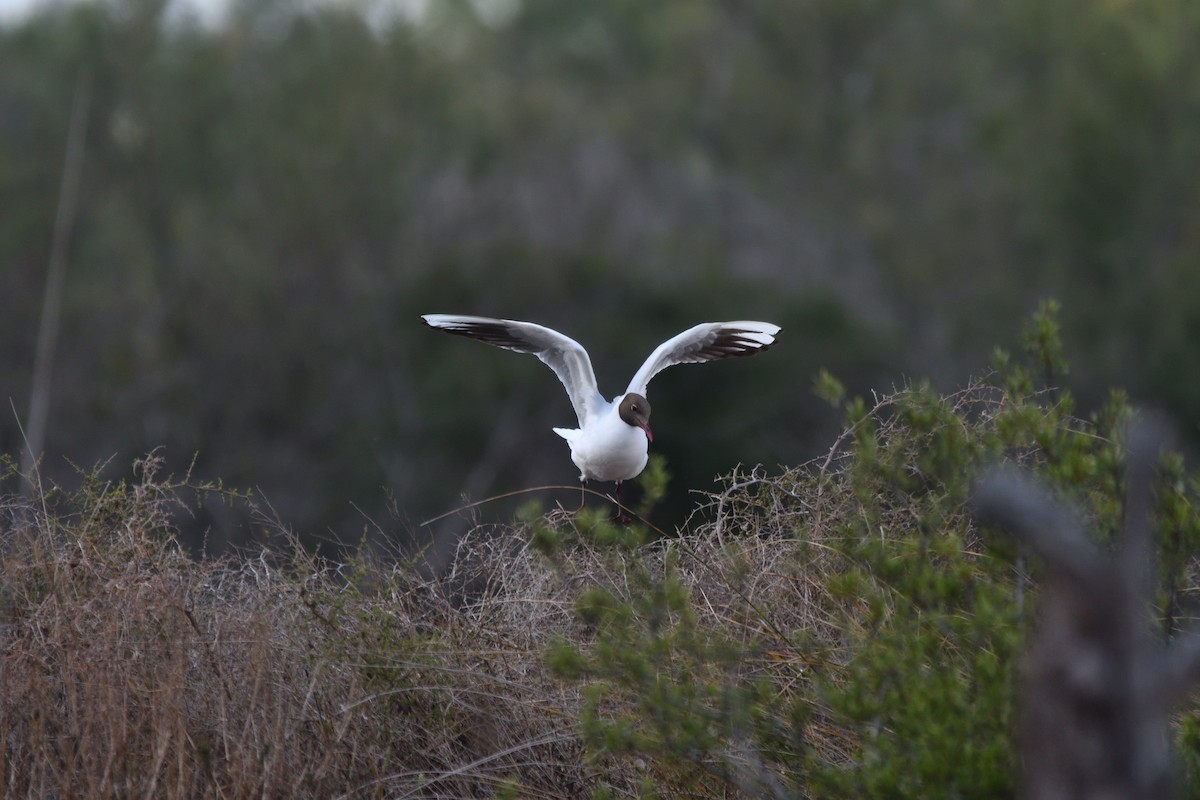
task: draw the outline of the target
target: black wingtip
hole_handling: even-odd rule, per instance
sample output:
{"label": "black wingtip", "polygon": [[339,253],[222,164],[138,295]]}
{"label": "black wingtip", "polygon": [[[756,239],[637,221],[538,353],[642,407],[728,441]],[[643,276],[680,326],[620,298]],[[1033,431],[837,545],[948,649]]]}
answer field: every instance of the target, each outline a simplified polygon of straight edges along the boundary
{"label": "black wingtip", "polygon": [[520,352],[537,352],[538,348],[521,338],[513,334],[508,325],[501,321],[465,321],[434,324],[422,317],[426,325],[440,331],[473,339],[495,346]]}
{"label": "black wingtip", "polygon": [[765,335],[762,331],[739,328],[727,328],[719,331],[717,335],[712,342],[704,347],[700,352],[707,359],[714,360],[752,355],[770,349],[774,344],[778,333],[771,334],[772,341],[765,343],[748,334]]}

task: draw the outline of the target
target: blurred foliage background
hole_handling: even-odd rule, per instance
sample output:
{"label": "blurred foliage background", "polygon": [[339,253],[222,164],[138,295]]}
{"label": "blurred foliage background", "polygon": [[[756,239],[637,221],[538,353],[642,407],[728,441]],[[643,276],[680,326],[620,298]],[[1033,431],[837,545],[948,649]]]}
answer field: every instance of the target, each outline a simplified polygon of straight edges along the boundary
{"label": "blurred foliage background", "polygon": [[[575,424],[569,403],[551,373],[535,360],[438,335],[420,325],[418,314],[439,311],[525,318],[556,327],[585,343],[610,397],[658,342],[699,320],[761,318],[783,325],[781,344],[762,358],[665,372],[652,385],[656,448],[674,478],[659,524],[681,523],[699,491],[738,463],[797,464],[826,451],[841,420],[811,389],[823,366],[855,392],[885,391],[911,374],[956,387],[1046,296],[1058,297],[1073,386],[1085,411],[1114,383],[1172,414],[1194,445],[1200,390],[1200,5],[1190,0],[1014,0],[1010,2],[842,0],[607,0],[432,0],[407,10],[242,0],[215,26],[169,12],[164,0],[48,6],[0,33],[0,393],[13,406],[0,415],[0,452],[20,451],[71,106],[82,75],[89,87],[89,119],[54,371],[43,474],[63,482],[97,462],[123,474],[136,456],[157,447],[175,471],[260,490],[283,519],[311,541],[360,539],[393,501],[400,519],[379,524],[385,535],[404,540],[426,519],[470,499],[578,477],[552,426]],[[249,532],[238,510],[214,500],[198,509],[189,529],[216,551]]]}

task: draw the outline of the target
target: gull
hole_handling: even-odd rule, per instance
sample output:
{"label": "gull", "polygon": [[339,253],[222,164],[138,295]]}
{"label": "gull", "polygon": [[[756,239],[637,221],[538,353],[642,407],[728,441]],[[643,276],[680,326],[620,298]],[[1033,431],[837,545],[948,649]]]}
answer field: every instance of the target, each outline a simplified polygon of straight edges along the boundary
{"label": "gull", "polygon": [[[681,363],[697,363],[752,355],[770,348],[781,329],[778,325],[757,321],[706,322],[694,326],[659,345],[635,373],[625,392],[608,402],[600,393],[588,353],[579,343],[558,331],[530,322],[475,316],[443,314],[428,314],[420,317],[427,326],[513,351],[533,354],[552,369],[565,387],[579,422],[579,428],[552,428],[568,443],[573,463],[579,468],[581,484],[585,487],[588,480],[615,482],[617,506],[619,510],[621,483],[642,473],[648,459],[648,444],[654,440],[649,423],[651,408],[646,396],[649,381],[663,369]],[[618,519],[625,522],[629,519],[619,512]]]}

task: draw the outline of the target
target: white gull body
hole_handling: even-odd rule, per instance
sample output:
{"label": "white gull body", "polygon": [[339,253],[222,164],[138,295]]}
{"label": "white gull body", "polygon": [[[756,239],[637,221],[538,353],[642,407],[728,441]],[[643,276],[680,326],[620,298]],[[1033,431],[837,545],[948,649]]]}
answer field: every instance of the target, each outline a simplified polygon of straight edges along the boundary
{"label": "white gull body", "polygon": [[553,428],[569,443],[572,459],[580,471],[581,480],[615,481],[619,483],[639,475],[648,461],[648,442],[653,439],[649,424],[650,406],[645,397],[650,379],[667,366],[751,355],[771,347],[780,329],[776,324],[754,321],[712,322],[694,326],[659,345],[637,371],[625,392],[608,402],[599,392],[589,355],[578,342],[552,329],[529,322],[474,316],[430,314],[421,317],[428,326],[514,351],[534,354],[554,371],[566,389],[579,421],[579,428]]}
{"label": "white gull body", "polygon": [[552,428],[569,443],[572,460],[579,469],[581,480],[621,481],[635,477],[642,472],[648,460],[648,445],[651,434],[629,424],[619,416],[619,404],[616,400],[606,403],[588,423],[577,429]]}

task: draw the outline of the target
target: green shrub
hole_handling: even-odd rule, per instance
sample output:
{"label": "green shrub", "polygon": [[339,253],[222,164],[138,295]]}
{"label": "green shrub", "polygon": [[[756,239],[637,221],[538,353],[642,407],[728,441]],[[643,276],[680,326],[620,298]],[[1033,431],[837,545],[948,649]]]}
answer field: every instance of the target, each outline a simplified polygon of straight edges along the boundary
{"label": "green shrub", "polygon": [[[1024,554],[1002,537],[982,535],[965,511],[979,467],[1006,461],[1020,463],[1084,506],[1096,530],[1107,536],[1120,525],[1124,426],[1134,412],[1120,391],[1087,420],[1076,418],[1070,392],[1044,383],[1066,375],[1053,303],[1046,303],[1029,324],[1025,358],[997,352],[992,372],[960,392],[940,396],[928,383],[912,383],[870,405],[858,398],[846,400],[836,380],[826,374],[817,382],[822,395],[844,407],[846,430],[825,459],[774,476],[734,474],[710,503],[713,521],[688,535],[647,545],[635,556],[621,556],[622,582],[595,587],[578,599],[576,611],[592,632],[589,641],[557,643],[550,663],[563,678],[584,685],[583,740],[593,754],[637,755],[661,761],[662,790],[677,791],[706,776],[756,795],[842,797],[1012,797],[1020,772],[1014,742],[1018,659],[1037,599]],[[1164,460],[1158,519],[1163,585],[1158,612],[1169,630],[1178,627],[1182,594],[1195,584],[1195,556],[1200,539],[1196,481],[1174,454]],[[1182,746],[1197,738],[1189,717]]]}

